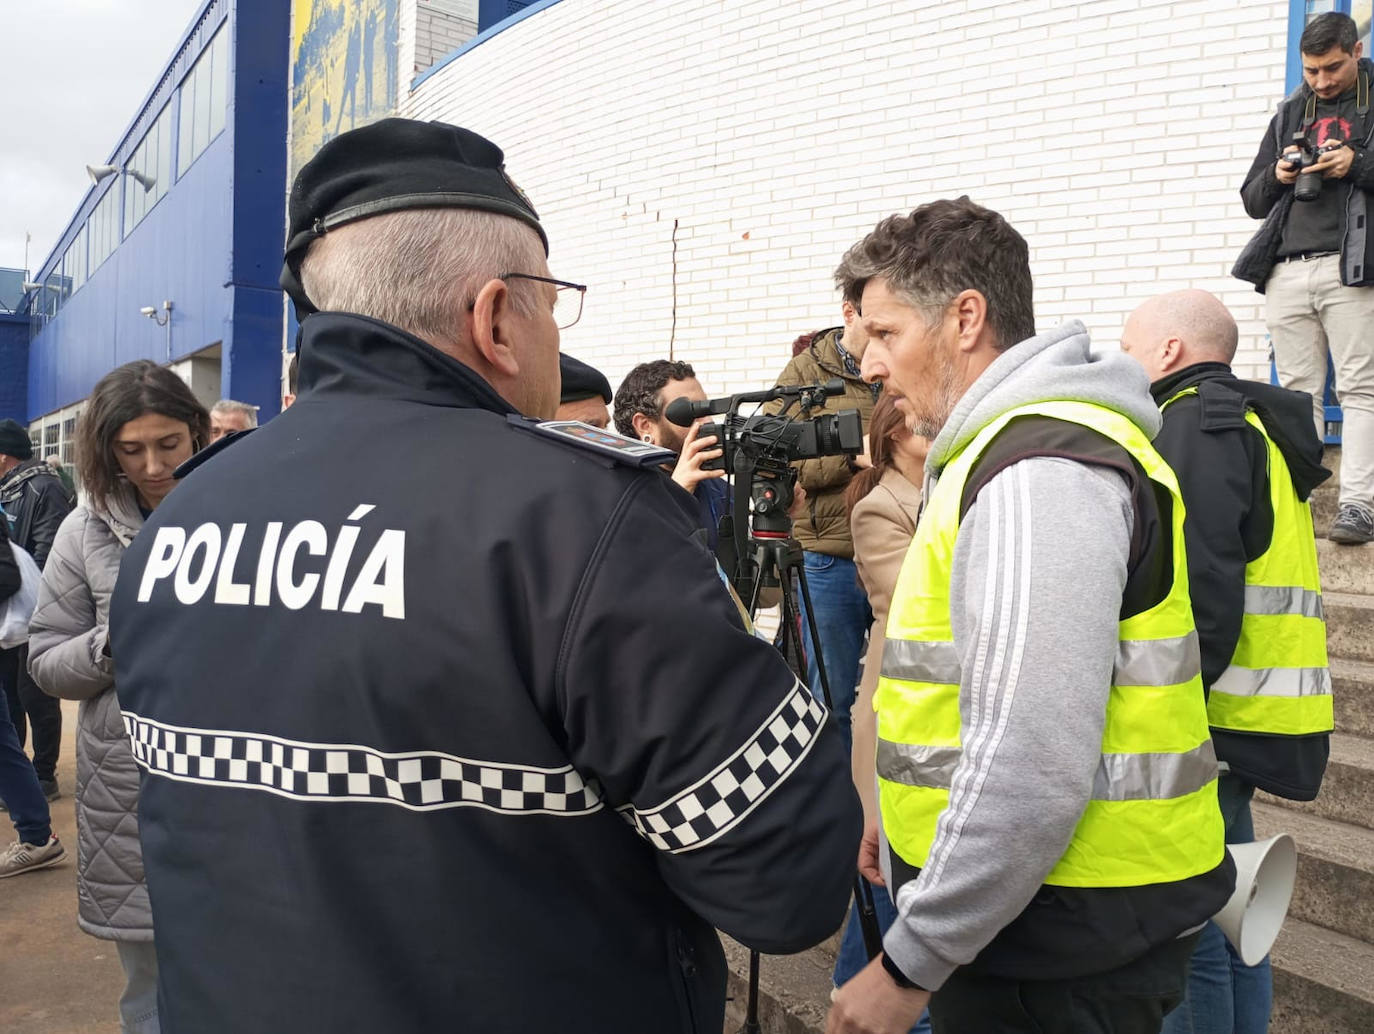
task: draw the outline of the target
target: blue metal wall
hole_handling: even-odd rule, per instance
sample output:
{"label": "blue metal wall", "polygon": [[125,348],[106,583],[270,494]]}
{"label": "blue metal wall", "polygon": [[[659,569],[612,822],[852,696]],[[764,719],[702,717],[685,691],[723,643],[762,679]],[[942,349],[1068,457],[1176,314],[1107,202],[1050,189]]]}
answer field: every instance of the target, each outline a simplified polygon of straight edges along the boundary
{"label": "blue metal wall", "polygon": [[25,404],[27,376],[29,324],[28,317],[0,311],[0,420],[13,419],[27,424]]}
{"label": "blue metal wall", "polygon": [[[289,5],[276,0],[208,0],[107,162],[121,167],[221,22],[231,35],[228,107],[224,129],[170,187],[169,191],[30,341],[26,412],[29,420],[84,398],[96,381],[113,367],[143,357],[165,362],[222,343],[222,394],[259,406],[263,418],[278,412],[282,318],[281,294],[275,283],[281,260],[284,220]],[[104,184],[88,194],[35,281],[46,282],[103,191]],[[161,307],[164,300],[173,301],[170,334],[138,311],[145,306]],[[111,189],[134,181],[115,175]]]}

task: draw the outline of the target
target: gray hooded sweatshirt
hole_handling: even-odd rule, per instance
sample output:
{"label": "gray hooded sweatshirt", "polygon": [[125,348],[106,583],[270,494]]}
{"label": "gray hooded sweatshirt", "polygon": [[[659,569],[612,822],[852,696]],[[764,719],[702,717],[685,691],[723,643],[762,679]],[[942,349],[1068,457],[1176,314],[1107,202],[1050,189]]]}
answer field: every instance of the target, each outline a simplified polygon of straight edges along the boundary
{"label": "gray hooded sweatshirt", "polygon": [[[1127,580],[1133,513],[1130,491],[1123,477],[1111,469],[1053,457],[1032,457],[1009,466],[986,483],[960,525],[955,548],[950,599],[953,637],[963,663],[960,696],[962,755],[926,866],[918,878],[895,890],[900,918],[885,937],[884,950],[902,971],[924,988],[937,990],[957,966],[967,964],[1027,906],[1065,850],[1091,795],[1099,758],[1118,639],[1118,617]],[[1020,405],[1053,400],[1092,402],[1125,414],[1152,439],[1162,424],[1143,368],[1122,353],[1093,353],[1084,325],[1073,321],[1006,350],[970,387],[932,445],[927,462],[926,499],[949,459],[993,419]],[[891,861],[884,850],[884,867],[891,887]]]}

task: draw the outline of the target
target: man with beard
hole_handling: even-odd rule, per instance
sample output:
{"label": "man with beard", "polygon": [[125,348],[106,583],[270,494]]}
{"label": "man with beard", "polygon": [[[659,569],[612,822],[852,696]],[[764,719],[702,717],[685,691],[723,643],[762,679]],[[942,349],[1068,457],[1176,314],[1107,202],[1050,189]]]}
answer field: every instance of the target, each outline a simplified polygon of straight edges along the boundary
{"label": "man with beard", "polygon": [[1181,999],[1197,929],[1227,901],[1234,882],[1217,803],[1217,763],[1209,735],[1188,593],[1182,505],[1175,477],[1149,442],[1161,423],[1141,367],[1117,352],[1098,356],[1077,321],[1036,336],[1027,243],[1002,217],[963,198],[934,202],[883,221],[845,256],[869,339],[861,367],[866,380],[883,382],[914,434],[931,437],[924,508],[893,596],[875,705],[880,822],[866,830],[859,868],[892,888],[899,913],[878,958],[836,993],[829,1034],[900,1034],[929,1002],[935,1032],[1154,1033]]}
{"label": "man with beard", "polygon": [[718,521],[729,510],[730,500],[724,469],[706,469],[703,465],[722,456],[722,450],[714,438],[697,439],[701,420],[688,429],[670,423],[664,415],[668,405],[678,398],[701,402],[707,398],[690,364],[682,361],[657,360],[637,365],[624,379],[614,397],[615,426],[619,433],[671,450],[680,457],[671,472],[671,479],[696,499],[711,551],[716,550]]}

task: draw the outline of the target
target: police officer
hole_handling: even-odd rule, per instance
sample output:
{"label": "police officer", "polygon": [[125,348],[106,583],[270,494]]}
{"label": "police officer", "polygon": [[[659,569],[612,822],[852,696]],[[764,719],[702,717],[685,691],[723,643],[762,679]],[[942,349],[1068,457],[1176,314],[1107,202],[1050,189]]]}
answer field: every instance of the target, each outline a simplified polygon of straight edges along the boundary
{"label": "police officer", "polygon": [[[1312,424],[1307,394],[1235,378],[1230,368],[1238,343],[1237,325],[1225,306],[1207,291],[1191,290],[1161,295],[1141,305],[1125,323],[1121,348],[1140,362],[1152,380],[1151,392],[1163,410],[1163,428],[1153,443],[1175,472],[1187,510],[1185,530],[1192,606],[1197,627],[1212,736],[1219,759],[1229,766],[1217,783],[1228,843],[1253,841],[1250,803],[1255,787],[1294,800],[1312,800],[1319,792],[1334,715],[1309,494],[1331,474],[1321,466],[1322,447]],[[1186,1007],[1171,1016],[1165,1030],[1233,1030],[1240,1034],[1267,1031],[1272,994],[1269,963],[1247,968],[1210,922],[1195,954]]]}
{"label": "police officer", "polygon": [[112,608],[112,644],[126,725],[145,776],[140,822],[154,914],[165,1027],[211,1034],[251,1031],[718,1032],[723,1024],[725,967],[714,927],[766,952],[796,952],[834,931],[845,910],[861,828],[843,749],[822,708],[768,645],[750,636],[696,537],[693,501],[654,468],[663,456],[610,434],[586,444],[551,437],[525,417],[551,418],[559,399],[558,332],[580,313],[580,288],[549,276],[543,227],[490,141],[453,125],[390,119],[336,137],[299,174],[290,197],[290,237],[282,280],[302,317],[299,399],[289,411],[192,470],[126,553]]}
{"label": "police officer", "polygon": [[560,353],[561,395],[555,418],[559,420],[577,420],[602,429],[608,427],[611,421],[608,407],[613,397],[610,385],[605,375],[595,368],[569,355]]}
{"label": "police officer", "polygon": [[923,511],[893,596],[875,705],[882,858],[877,828],[865,835],[865,875],[891,886],[900,916],[885,936],[882,955],[837,992],[830,1034],[900,1034],[928,1001],[935,1032],[1153,1033],[1182,996],[1196,929],[1226,902],[1234,881],[1216,801],[1217,762],[1210,744],[1187,589],[1182,510],[1173,476],[1149,443],[1161,420],[1140,370],[1120,354],[1097,355],[1077,321],[1036,336],[1027,243],[1002,217],[963,198],[934,202],[883,222],[844,258],[861,287],[865,379],[883,381],[913,433],[932,438]]}

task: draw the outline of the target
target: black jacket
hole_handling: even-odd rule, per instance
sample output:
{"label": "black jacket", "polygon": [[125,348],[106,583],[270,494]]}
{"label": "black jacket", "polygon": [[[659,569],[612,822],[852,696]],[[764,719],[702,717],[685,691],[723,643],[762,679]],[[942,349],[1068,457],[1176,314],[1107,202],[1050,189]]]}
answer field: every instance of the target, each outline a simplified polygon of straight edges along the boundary
{"label": "black jacket", "polygon": [[60,525],[73,508],[74,502],[57,472],[43,459],[33,458],[20,464],[0,481],[0,503],[9,518],[11,539],[29,552],[39,567],[43,568]]}
{"label": "black jacket", "polygon": [[144,776],[139,820],[157,937],[162,1025],[169,1034],[452,1031],[718,1034],[723,1022],[725,967],[714,927],[766,952],[798,952],[836,930],[846,908],[862,821],[841,739],[771,646],[748,633],[701,540],[695,501],[657,470],[637,470],[530,432],[475,373],[415,338],[368,318],[325,312],[305,321],[296,405],[194,470],[157,510],[124,557],[110,625],[120,697]]}
{"label": "black jacket", "polygon": [[[1278,106],[1240,190],[1246,213],[1265,222],[1242,251],[1232,270],[1232,275],[1255,285],[1262,294],[1277,257],[1284,225],[1294,201],[1293,186],[1280,184],[1273,170],[1280,154],[1292,143],[1293,133],[1303,127],[1312,93],[1304,83]],[[1371,212],[1370,194],[1374,189],[1374,119],[1367,111],[1359,116],[1351,145],[1356,153],[1346,180],[1349,185],[1345,208],[1345,228],[1341,249],[1341,283],[1347,286],[1368,286],[1374,283],[1374,237],[1367,225]],[[1358,63],[1365,100],[1374,77],[1374,63],[1366,57]]]}
{"label": "black jacket", "polygon": [[0,520],[0,604],[7,600],[22,587],[22,578],[9,543],[8,533],[4,526],[6,522]]}
{"label": "black jacket", "polygon": [[[1235,377],[1227,364],[1211,362],[1193,365],[1152,384],[1152,394],[1161,405],[1182,390],[1196,385],[1200,393],[1180,399],[1163,409],[1163,428],[1153,443],[1176,474],[1187,511],[1185,530],[1191,596],[1201,652],[1203,685],[1209,688],[1230,664],[1239,638],[1244,613],[1245,566],[1268,550],[1275,526],[1270,496],[1267,447],[1262,435],[1245,421],[1245,410],[1252,407],[1283,455],[1300,498],[1305,500],[1331,473],[1321,466],[1322,447],[1312,425],[1310,395]],[[1287,737],[1254,735],[1213,729],[1215,752],[1241,777],[1267,791],[1292,799],[1311,800],[1320,788],[1328,753],[1329,736]]]}

